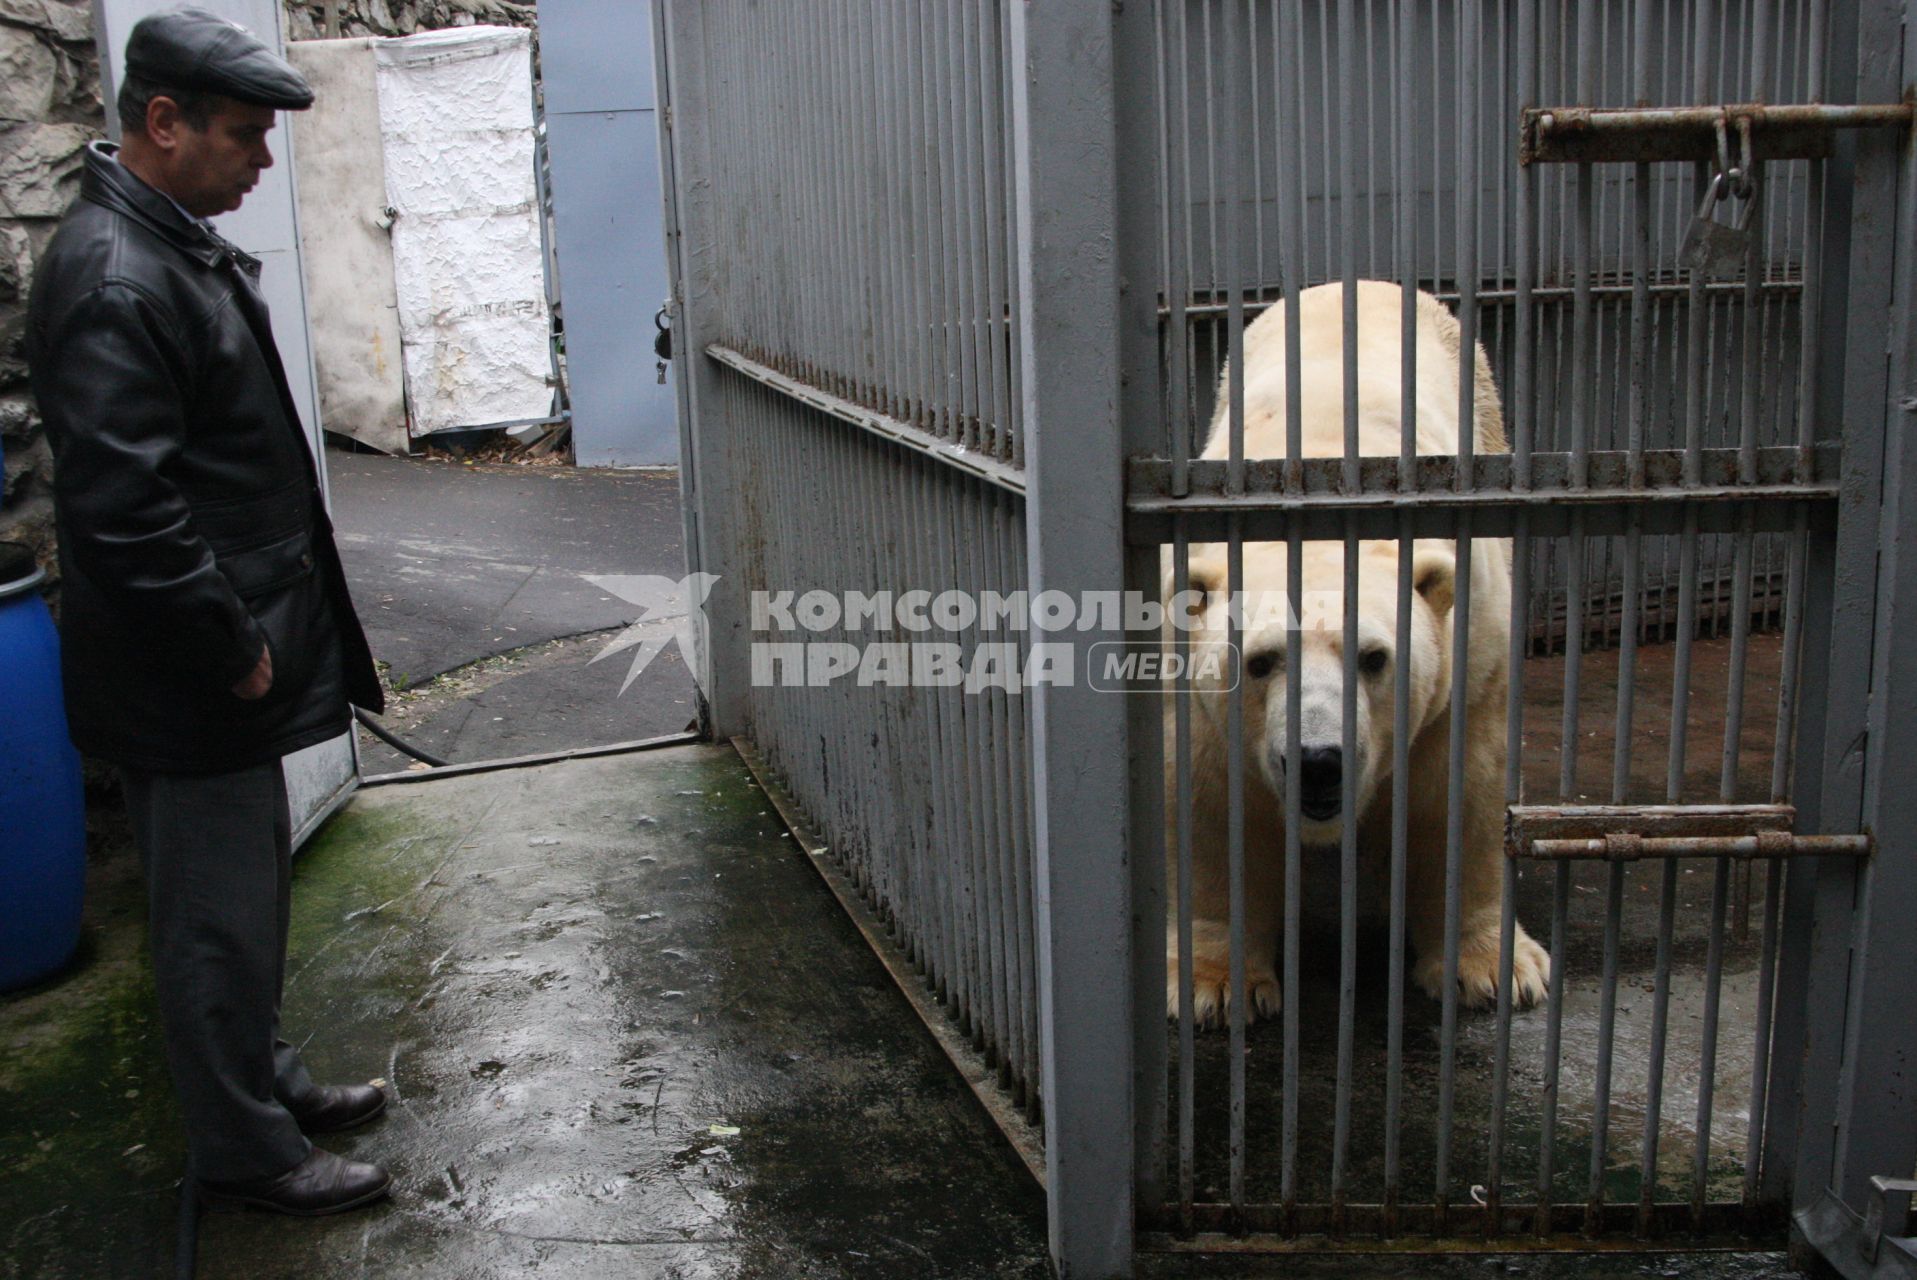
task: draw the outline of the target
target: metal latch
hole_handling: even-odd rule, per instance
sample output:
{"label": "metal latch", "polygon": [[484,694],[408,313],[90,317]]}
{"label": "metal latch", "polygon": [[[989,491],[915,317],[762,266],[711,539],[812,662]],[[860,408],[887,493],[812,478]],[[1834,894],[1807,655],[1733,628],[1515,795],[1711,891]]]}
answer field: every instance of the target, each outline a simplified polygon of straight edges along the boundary
{"label": "metal latch", "polygon": [[[1910,1195],[1917,1190],[1917,1179],[1889,1177],[1878,1175],[1870,1178],[1871,1191],[1858,1244],[1859,1252],[1868,1263],[1876,1264],[1884,1237],[1886,1198],[1890,1195],[1899,1195],[1903,1201],[1898,1220],[1907,1222]],[[1905,1232],[1901,1229],[1894,1234],[1901,1235]]]}
{"label": "metal latch", "polygon": [[1789,805],[1676,805],[1672,806],[1510,806],[1506,821],[1506,854],[1514,859],[1618,861],[1691,857],[1721,857],[1762,860],[1806,856],[1870,856],[1873,843],[1868,835],[1794,835],[1795,809]]}
{"label": "metal latch", "polygon": [[1769,105],[1760,103],[1686,107],[1614,108],[1572,106],[1527,108],[1521,113],[1519,164],[1547,163],[1709,161],[1718,150],[1717,139],[1724,130],[1742,133],[1751,141],[1747,161],[1821,158],[1830,155],[1833,134],[1839,129],[1906,128],[1912,123],[1913,107],[1909,100],[1897,103],[1844,105],[1811,104]]}
{"label": "metal latch", "polygon": [[1886,1231],[1886,1202],[1889,1196],[1903,1197],[1906,1214],[1909,1195],[1917,1189],[1917,1179],[1876,1176],[1870,1179],[1871,1188],[1865,1214],[1860,1216],[1829,1188],[1791,1216],[1807,1244],[1839,1276],[1847,1280],[1912,1280],[1917,1277],[1917,1253],[1912,1240],[1897,1229]]}

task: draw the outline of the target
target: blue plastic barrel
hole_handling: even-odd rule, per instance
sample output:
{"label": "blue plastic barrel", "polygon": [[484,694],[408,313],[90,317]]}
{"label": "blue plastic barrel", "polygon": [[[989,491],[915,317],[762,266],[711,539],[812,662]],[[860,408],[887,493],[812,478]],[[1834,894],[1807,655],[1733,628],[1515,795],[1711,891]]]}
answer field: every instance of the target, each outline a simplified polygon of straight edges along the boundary
{"label": "blue plastic barrel", "polygon": [[56,972],[70,960],[79,942],[85,873],[84,807],[79,756],[69,739],[63,700],[57,633],[37,587],[44,576],[26,547],[0,542],[0,991],[29,984]]}

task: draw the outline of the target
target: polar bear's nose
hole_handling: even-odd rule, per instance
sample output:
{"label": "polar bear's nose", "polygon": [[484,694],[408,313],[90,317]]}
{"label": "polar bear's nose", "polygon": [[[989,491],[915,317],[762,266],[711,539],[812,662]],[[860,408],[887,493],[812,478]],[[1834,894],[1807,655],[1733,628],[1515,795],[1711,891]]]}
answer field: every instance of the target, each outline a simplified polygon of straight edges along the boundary
{"label": "polar bear's nose", "polygon": [[1300,785],[1302,808],[1307,816],[1319,820],[1335,816],[1341,807],[1342,793],[1342,750],[1337,747],[1307,747],[1302,748]]}

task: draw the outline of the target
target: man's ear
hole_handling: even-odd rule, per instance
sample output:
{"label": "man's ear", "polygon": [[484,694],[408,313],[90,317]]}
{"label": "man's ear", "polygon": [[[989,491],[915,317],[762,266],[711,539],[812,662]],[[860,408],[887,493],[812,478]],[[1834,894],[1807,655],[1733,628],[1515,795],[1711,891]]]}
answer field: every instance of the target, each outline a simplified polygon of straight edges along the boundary
{"label": "man's ear", "polygon": [[166,95],[156,95],[148,101],[145,120],[147,142],[163,150],[169,150],[177,145],[177,132],[186,125],[177,103]]}
{"label": "man's ear", "polygon": [[1452,609],[1455,597],[1456,562],[1454,552],[1426,547],[1414,553],[1412,577],[1414,588],[1438,616],[1442,617]]}

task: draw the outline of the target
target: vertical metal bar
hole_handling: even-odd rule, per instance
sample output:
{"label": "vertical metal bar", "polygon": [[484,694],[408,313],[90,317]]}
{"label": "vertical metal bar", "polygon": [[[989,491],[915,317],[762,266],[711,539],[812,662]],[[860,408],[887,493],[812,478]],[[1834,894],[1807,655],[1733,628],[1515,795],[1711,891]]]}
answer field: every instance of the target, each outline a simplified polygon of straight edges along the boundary
{"label": "vertical metal bar", "polygon": [[[1400,517],[1395,641],[1400,660],[1394,664],[1392,794],[1390,868],[1387,1059],[1383,1211],[1386,1236],[1397,1234],[1401,1174],[1406,901],[1409,807],[1410,663],[1402,658],[1411,652],[1411,606],[1414,546],[1408,514]],[[1399,85],[1394,135],[1396,178],[1396,270],[1401,283],[1400,341],[1401,345],[1399,491],[1407,494],[1416,488],[1417,428],[1417,285],[1414,157],[1415,111],[1413,77],[1409,74],[1417,49],[1419,5],[1410,0],[1398,0],[1392,82]]]}
{"label": "vertical metal bar", "polygon": [[1189,223],[1189,131],[1185,116],[1185,66],[1187,55],[1184,0],[1158,0],[1153,9],[1159,15],[1160,49],[1158,60],[1160,146],[1164,155],[1159,185],[1163,224],[1161,276],[1164,282],[1167,317],[1163,340],[1170,456],[1173,470],[1172,494],[1180,497],[1189,492],[1189,462],[1192,449],[1192,427],[1187,362],[1190,338]]}
{"label": "vertical metal bar", "polygon": [[[1286,685],[1286,757],[1284,807],[1283,1040],[1282,1049],[1283,1087],[1281,1125],[1281,1227],[1286,1234],[1297,1233],[1297,1170],[1298,1140],[1302,863],[1300,775],[1302,771],[1300,682],[1288,674]],[[1285,490],[1302,492],[1302,360],[1299,294],[1305,269],[1304,225],[1307,208],[1304,183],[1290,183],[1296,197],[1280,199],[1285,329],[1286,409]],[[1294,518],[1287,527],[1286,672],[1291,673],[1301,669],[1302,544],[1300,523]],[[1285,149],[1280,172],[1302,173],[1303,77],[1295,60],[1291,77],[1276,82],[1286,86],[1284,107],[1275,113]],[[1276,52],[1302,58],[1301,7],[1287,4],[1280,9]]]}
{"label": "vertical metal bar", "polygon": [[[1344,605],[1342,659],[1341,757],[1343,762],[1341,815],[1339,1011],[1331,1184],[1332,1234],[1341,1236],[1345,1229],[1354,1044],[1358,913],[1358,759],[1357,723],[1359,564],[1360,546],[1356,535],[1347,531],[1343,547]],[[1347,260],[1352,259],[1355,237],[1348,234],[1345,238]],[[1355,346],[1356,329],[1346,329],[1346,349]],[[1348,402],[1348,420],[1355,417],[1355,393]]]}
{"label": "vertical metal bar", "polygon": [[1551,938],[1552,967],[1549,982],[1538,1178],[1538,1196],[1535,1213],[1535,1234],[1547,1239],[1554,1231],[1554,1187],[1556,1131],[1560,1099],[1566,944],[1571,883],[1569,862],[1559,862],[1555,869]]}
{"label": "vertical metal bar", "polygon": [[[1213,204],[1224,205],[1222,282],[1225,290],[1228,365],[1227,378],[1228,416],[1227,493],[1243,493],[1245,485],[1244,428],[1245,383],[1243,329],[1245,324],[1242,249],[1243,197],[1239,177],[1242,154],[1238,105],[1244,100],[1243,65],[1245,59],[1240,6],[1232,0],[1226,0],[1222,7],[1221,57],[1224,69],[1222,151],[1223,164],[1213,157],[1217,181],[1213,188]],[[1213,262],[1213,280],[1220,280],[1220,266]]]}
{"label": "vertical metal bar", "polygon": [[[1672,943],[1677,892],[1677,864],[1667,861],[1661,879],[1654,979],[1652,1041],[1648,1064],[1636,1234],[1649,1237],[1656,1193],[1668,1027]],[[1631,486],[1640,488],[1646,481],[1644,450],[1647,431],[1647,382],[1651,374],[1649,280],[1655,268],[1651,247],[1650,219],[1652,168],[1647,163],[1635,166],[1632,192],[1634,201],[1631,324],[1631,370],[1628,473]],[[1640,608],[1641,518],[1634,510],[1626,536],[1619,682],[1611,803],[1624,804],[1629,782]],[[1641,103],[1650,101],[1651,22],[1648,0],[1639,0],[1634,11],[1634,43],[1635,99]]]}
{"label": "vertical metal bar", "polygon": [[[1026,515],[1033,591],[1112,590],[1123,586],[1123,448],[1119,419],[1117,267],[1109,248],[1117,233],[1111,6],[1098,0],[1011,7],[1011,26],[1023,417],[1028,430]],[[1052,1258],[1063,1276],[1125,1276],[1131,1270],[1134,1153],[1131,1124],[1111,1125],[1110,1115],[1132,1116],[1134,1093],[1126,811],[1110,801],[1126,787],[1124,704],[1093,689],[1039,685],[1032,690],[1039,1020],[1048,1160],[1049,1235]],[[1079,651],[1118,637],[1094,628],[1073,637]]]}
{"label": "vertical metal bar", "polygon": [[1643,1238],[1651,1235],[1653,1207],[1656,1197],[1665,1062],[1668,1034],[1672,944],[1678,884],[1678,860],[1666,859],[1662,867],[1656,949],[1650,1058],[1646,1097],[1636,1234]]}
{"label": "vertical metal bar", "polygon": [[929,160],[933,175],[938,285],[935,318],[940,359],[937,393],[943,434],[958,445],[966,442],[964,423],[963,357],[960,333],[962,279],[960,207],[953,162],[952,131],[947,114],[949,67],[945,18],[953,8],[949,3],[926,10],[921,64],[926,67],[925,86]]}
{"label": "vertical metal bar", "polygon": [[992,426],[989,452],[1000,459],[1009,455],[1011,424],[1009,355],[1005,314],[1008,302],[1004,281],[1006,266],[1006,229],[1002,215],[1007,183],[1007,164],[1003,151],[1001,62],[996,0],[978,0],[980,15],[979,115],[984,150],[987,341],[990,354]]}
{"label": "vertical metal bar", "polygon": [[[1515,290],[1516,294],[1515,373],[1515,412],[1512,435],[1514,488],[1522,490],[1530,487],[1531,463],[1535,433],[1536,391],[1535,385],[1536,323],[1534,291],[1537,265],[1537,165],[1521,168],[1517,181]],[[1537,0],[1516,0],[1518,11],[1517,60],[1520,107],[1538,105],[1538,71]],[[1528,552],[1528,544],[1520,542],[1520,549]]]}
{"label": "vertical metal bar", "polygon": [[[1241,624],[1236,609],[1227,609],[1226,636],[1232,682],[1227,698],[1227,831],[1229,978],[1227,1019],[1229,1031],[1229,1201],[1234,1214],[1242,1213],[1245,1203],[1246,1043],[1247,1008],[1246,939],[1244,703]],[[1245,591],[1242,531],[1234,519],[1229,530],[1227,548],[1227,598],[1238,600]],[[1239,358],[1243,358],[1236,328],[1230,331]]]}
{"label": "vertical metal bar", "polygon": [[[1353,225],[1357,191],[1355,147],[1342,142],[1337,146],[1340,174],[1339,210],[1342,294],[1343,457],[1342,476],[1346,492],[1359,490],[1358,365],[1357,235]],[[1338,36],[1339,118],[1349,126],[1355,121],[1357,77],[1355,68],[1356,0],[1338,0]]]}
{"label": "vertical metal bar", "polygon": [[[1013,757],[1018,763],[1018,783],[1011,791],[1014,810],[1016,901],[1021,971],[1021,1013],[1025,1051],[1022,1070],[1026,1084],[1027,1117],[1036,1121],[1042,1114],[1042,1040],[1039,1030],[1039,976],[1036,913],[1038,904],[1033,752],[1031,731],[1032,699],[1026,694],[1012,719]],[[1023,532],[1025,511],[1014,503],[1001,503],[997,525],[1001,550],[1009,562],[1007,581],[1018,590],[1029,589],[1030,573]],[[1030,642],[1027,630],[1021,658],[1030,661]]]}
{"label": "vertical metal bar", "polygon": [[1716,858],[1707,949],[1705,1005],[1702,1018],[1702,1038],[1697,1085],[1698,1092],[1690,1206],[1694,1230],[1702,1231],[1707,1198],[1717,1046],[1719,1031],[1725,928],[1729,887],[1729,861]]}
{"label": "vertical metal bar", "polygon": [[[1283,1029],[1283,1096],[1281,1126],[1281,1201],[1283,1230],[1296,1235],[1299,1080],[1299,971],[1301,963],[1302,853],[1302,812],[1301,681],[1291,675],[1302,668],[1301,630],[1303,560],[1300,523],[1294,516],[1287,534],[1286,727],[1284,894]],[[1292,421],[1296,423],[1296,382],[1287,391],[1293,398]],[[1287,291],[1296,287],[1290,277],[1286,278]]]}
{"label": "vertical metal bar", "polygon": [[[1003,799],[1000,822],[1005,861],[1002,876],[1002,911],[1009,967],[1009,1040],[1000,1079],[1007,1080],[1015,1105],[1025,1105],[1031,1081],[1024,1067],[1032,1052],[1027,1035],[1030,977],[1029,951],[1020,927],[1022,833],[1020,799],[1026,763],[1016,750],[1017,726],[1023,717],[1022,705],[1008,693],[993,699],[997,725],[996,767]],[[1009,595],[1021,586],[1008,567],[1002,535],[1008,498],[995,489],[990,494],[983,531],[994,589]],[[1014,629],[1006,640],[1017,651],[1021,633]]]}
{"label": "vertical metal bar", "polygon": [[[1341,1235],[1345,1228],[1356,988],[1358,863],[1357,726],[1359,542],[1348,526],[1343,543],[1343,582],[1344,600],[1341,699],[1342,816],[1340,848],[1340,978],[1331,1188],[1332,1234]],[[1357,237],[1354,225],[1357,185],[1355,148],[1340,145],[1342,248],[1342,317],[1343,481],[1347,492],[1357,492],[1360,482],[1357,256]],[[1338,59],[1340,119],[1351,125],[1356,114],[1356,0],[1338,0]],[[1303,678],[1288,669],[1287,680]]]}
{"label": "vertical metal bar", "polygon": [[[1508,1105],[1518,880],[1519,868],[1515,860],[1508,860],[1503,867],[1500,907],[1500,944],[1493,1073],[1493,1093],[1489,1135],[1485,1237],[1504,1235],[1503,1190],[1503,1157]],[[1518,804],[1522,795],[1523,659],[1526,638],[1521,623],[1530,586],[1529,556],[1517,555],[1513,564],[1505,734],[1507,745],[1504,791],[1506,806]],[[1520,513],[1516,530],[1515,547],[1526,547],[1528,518]],[[1562,958],[1555,958],[1553,968],[1562,968]]]}
{"label": "vertical metal bar", "polygon": [[1607,1147],[1615,1037],[1619,953],[1624,885],[1624,863],[1610,863],[1606,899],[1606,919],[1603,940],[1603,962],[1592,1122],[1590,1169],[1584,1229],[1587,1236],[1596,1236],[1601,1228],[1601,1211],[1604,1198],[1604,1178],[1607,1167]]}
{"label": "vertical metal bar", "polygon": [[985,314],[984,289],[985,264],[984,219],[981,204],[983,181],[979,166],[982,145],[975,128],[982,115],[974,62],[976,40],[968,19],[972,8],[962,0],[955,0],[951,7],[953,15],[953,57],[957,65],[953,97],[953,125],[958,138],[957,148],[962,200],[963,324],[967,339],[963,348],[969,414],[968,431],[969,447],[982,452],[988,445],[985,428],[990,412],[990,358],[984,347]]}
{"label": "vertical metal bar", "polygon": [[[1157,1216],[1165,1200],[1168,1066],[1165,1020],[1166,850],[1163,689],[1154,681],[1126,692],[1132,887],[1134,1054],[1137,1065],[1134,1180],[1140,1208]],[[1160,206],[1152,200],[1125,201],[1117,211],[1120,292],[1121,446],[1126,453],[1149,453],[1164,447],[1160,310],[1161,252],[1165,235]],[[1164,154],[1156,144],[1165,110],[1159,96],[1156,4],[1139,4],[1113,15],[1115,86],[1116,136],[1130,143],[1120,148],[1118,183],[1123,190],[1146,192],[1163,189]],[[1125,552],[1125,599],[1157,600],[1162,590],[1161,547],[1132,547]],[[1132,634],[1133,642],[1158,638]]]}
{"label": "vertical metal bar", "polygon": [[882,218],[881,248],[884,266],[881,295],[882,326],[879,331],[881,387],[878,402],[892,417],[909,418],[907,390],[909,383],[905,336],[909,327],[904,306],[909,294],[909,267],[904,244],[904,223],[910,195],[901,160],[902,145],[894,79],[898,69],[896,25],[897,15],[889,5],[870,6],[873,28],[872,123],[878,143],[877,192]]}
{"label": "vertical metal bar", "polygon": [[1748,1214],[1757,1208],[1772,1049],[1771,1041],[1778,953],[1779,918],[1784,886],[1784,866],[1780,860],[1773,860],[1768,868],[1762,929],[1753,1061],[1744,1156],[1742,1203]]}
{"label": "vertical metal bar", "polygon": [[[1459,340],[1456,490],[1461,493],[1476,489],[1474,466],[1477,425],[1476,382],[1478,255],[1477,89],[1480,37],[1475,4],[1461,4],[1458,9],[1458,137],[1464,142],[1457,154],[1456,238]],[[1458,981],[1462,927],[1465,756],[1467,737],[1467,699],[1454,697],[1451,702],[1447,784],[1443,982],[1440,1040],[1439,1116],[1435,1160],[1435,1222],[1440,1235],[1449,1230],[1450,1168],[1453,1141],[1457,1045]],[[1461,512],[1456,526],[1451,688],[1457,690],[1469,688],[1473,582],[1473,542],[1469,511]]]}
{"label": "vertical metal bar", "polygon": [[[1178,1014],[1179,1075],[1178,1080],[1178,1194],[1181,1230],[1188,1233],[1193,1229],[1193,1202],[1195,1198],[1195,1101],[1196,1097],[1193,934],[1193,824],[1194,816],[1190,655],[1192,638],[1182,624],[1173,631],[1178,664],[1175,707],[1177,906],[1179,1003]],[[1183,600],[1191,588],[1189,539],[1185,521],[1180,517],[1175,523],[1173,600]]]}

